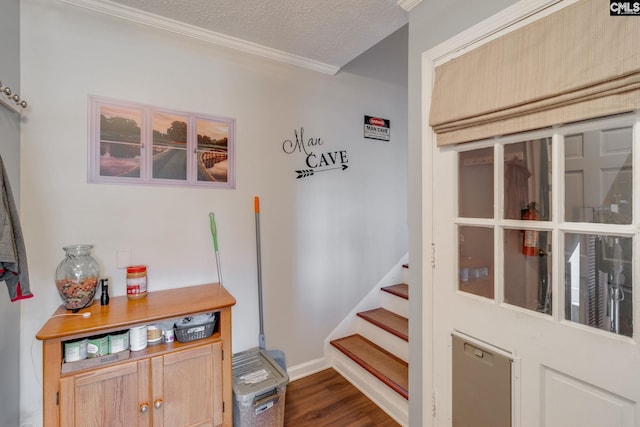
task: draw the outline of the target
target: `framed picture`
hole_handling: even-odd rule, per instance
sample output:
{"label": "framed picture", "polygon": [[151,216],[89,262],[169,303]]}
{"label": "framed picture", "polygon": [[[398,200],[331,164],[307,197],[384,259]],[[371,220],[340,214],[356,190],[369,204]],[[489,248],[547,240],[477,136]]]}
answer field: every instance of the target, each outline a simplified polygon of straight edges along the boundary
{"label": "framed picture", "polygon": [[109,183],[227,188],[235,188],[235,119],[180,111],[99,97],[89,96],[89,183]]}

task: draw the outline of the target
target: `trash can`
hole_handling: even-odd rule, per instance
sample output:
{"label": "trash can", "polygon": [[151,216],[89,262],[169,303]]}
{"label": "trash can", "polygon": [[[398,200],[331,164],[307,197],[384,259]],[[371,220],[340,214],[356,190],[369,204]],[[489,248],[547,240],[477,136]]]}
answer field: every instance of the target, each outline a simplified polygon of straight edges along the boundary
{"label": "trash can", "polygon": [[261,349],[253,349],[233,355],[232,361],[233,379],[233,421],[235,427],[280,427],[284,425],[285,400],[286,389],[289,379],[287,374],[273,358],[265,351]]}

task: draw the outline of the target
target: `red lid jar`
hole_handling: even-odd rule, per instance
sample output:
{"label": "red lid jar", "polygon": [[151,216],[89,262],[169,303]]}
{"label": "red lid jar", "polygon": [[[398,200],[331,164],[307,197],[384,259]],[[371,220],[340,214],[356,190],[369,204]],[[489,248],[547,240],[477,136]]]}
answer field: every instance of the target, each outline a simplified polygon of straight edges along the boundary
{"label": "red lid jar", "polygon": [[147,267],[143,265],[136,265],[132,266],[128,266],[127,269],[126,283],[127,289],[127,297],[130,299],[137,299],[144,298],[147,294]]}

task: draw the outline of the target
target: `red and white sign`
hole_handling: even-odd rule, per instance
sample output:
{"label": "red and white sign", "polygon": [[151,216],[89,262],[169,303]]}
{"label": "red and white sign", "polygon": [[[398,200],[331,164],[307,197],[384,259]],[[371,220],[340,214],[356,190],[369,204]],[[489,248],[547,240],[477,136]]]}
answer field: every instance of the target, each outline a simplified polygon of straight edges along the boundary
{"label": "red and white sign", "polygon": [[370,116],[364,116],[364,136],[365,138],[381,140],[388,141],[390,140],[390,121],[386,119]]}

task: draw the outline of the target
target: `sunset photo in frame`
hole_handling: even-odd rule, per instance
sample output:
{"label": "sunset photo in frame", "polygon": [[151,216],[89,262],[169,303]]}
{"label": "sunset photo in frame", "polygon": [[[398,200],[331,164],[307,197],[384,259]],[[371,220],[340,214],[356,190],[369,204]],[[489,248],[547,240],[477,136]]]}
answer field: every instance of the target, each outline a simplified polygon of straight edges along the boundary
{"label": "sunset photo in frame", "polygon": [[235,120],[230,118],[168,109],[129,102],[91,96],[89,102],[89,183],[108,183],[226,188],[235,188]]}

